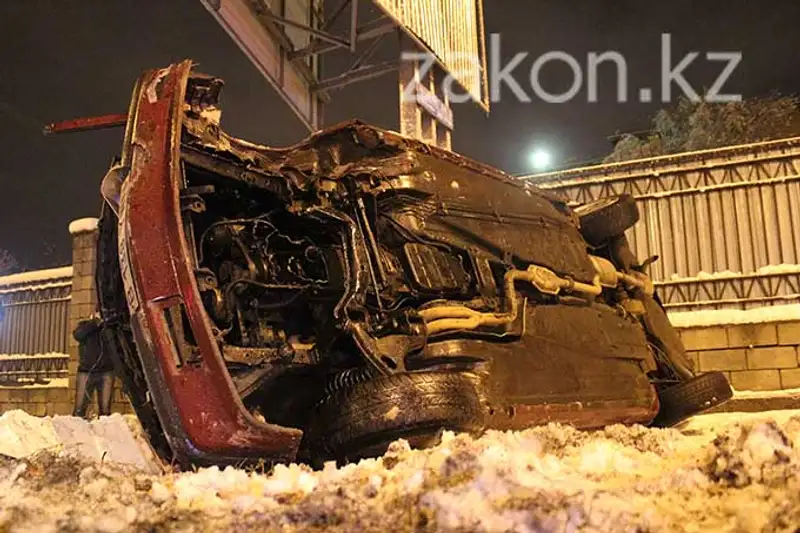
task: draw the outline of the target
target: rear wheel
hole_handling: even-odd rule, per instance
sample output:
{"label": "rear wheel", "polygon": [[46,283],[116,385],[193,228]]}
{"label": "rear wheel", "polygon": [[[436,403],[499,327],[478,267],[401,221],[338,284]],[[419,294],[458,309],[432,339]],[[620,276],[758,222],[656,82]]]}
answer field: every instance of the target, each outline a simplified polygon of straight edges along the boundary
{"label": "rear wheel", "polygon": [[442,429],[467,432],[477,432],[483,428],[484,414],[478,390],[479,386],[476,375],[462,372],[427,371],[395,374],[377,377],[350,385],[327,396],[318,405],[314,422],[307,435],[308,453],[317,461],[331,459],[351,461],[383,454],[391,442],[400,438],[406,439],[413,447],[424,447],[435,444]]}
{"label": "rear wheel", "polygon": [[665,389],[659,392],[660,410],[652,425],[663,427],[672,426],[689,417],[700,413],[725,402],[733,396],[733,392],[724,374],[720,372],[709,372],[692,378]]}

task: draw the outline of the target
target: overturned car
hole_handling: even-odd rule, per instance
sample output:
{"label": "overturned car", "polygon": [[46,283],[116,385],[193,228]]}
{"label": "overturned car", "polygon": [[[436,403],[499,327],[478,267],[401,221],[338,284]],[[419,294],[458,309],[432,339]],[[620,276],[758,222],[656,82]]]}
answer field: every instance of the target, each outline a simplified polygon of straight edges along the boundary
{"label": "overturned car", "polygon": [[220,130],[219,98],[222,80],[193,72],[189,61],[144,73],[133,93],[122,154],[103,180],[104,207],[99,227],[97,282],[107,348],[112,352],[125,390],[155,449],[169,460],[190,464],[349,460],[380,454],[392,440],[403,437],[419,447],[434,441],[443,428],[478,433],[486,429],[519,429],[556,420],[588,429],[614,423],[670,424],[729,399],[732,392],[722,373],[696,375],[655,294],[653,285],[623,235],[639,218],[631,197],[610,198],[572,210],[562,199],[458,155],[356,121],[327,129],[290,148],[274,149],[233,138]]}

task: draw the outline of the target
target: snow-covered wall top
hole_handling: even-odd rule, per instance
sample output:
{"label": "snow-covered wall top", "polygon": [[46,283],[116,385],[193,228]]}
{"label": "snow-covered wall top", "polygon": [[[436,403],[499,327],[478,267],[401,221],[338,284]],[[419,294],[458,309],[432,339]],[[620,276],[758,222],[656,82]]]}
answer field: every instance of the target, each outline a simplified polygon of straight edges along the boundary
{"label": "snow-covered wall top", "polygon": [[702,271],[695,276],[690,277],[686,277],[674,274],[667,280],[660,283],[686,283],[698,281],[707,281],[722,280],[732,278],[739,278],[745,276],[764,276],[786,274],[795,274],[800,273],[800,265],[794,264],[782,264],[778,265],[769,265],[761,267],[751,273],[733,272],[728,270],[719,272],[710,273]]}
{"label": "snow-covered wall top", "polygon": [[717,326],[724,325],[749,324],[791,321],[800,321],[800,303],[790,305],[778,305],[746,310],[728,309],[681,312],[673,312],[667,314],[674,327],[683,328]]}
{"label": "snow-covered wall top", "polygon": [[35,354],[6,354],[0,353],[0,361],[23,361],[40,360],[59,359],[70,358],[69,354],[57,352],[47,352],[49,353]]}
{"label": "snow-covered wall top", "polygon": [[9,287],[17,285],[37,285],[48,282],[65,281],[71,281],[73,274],[73,266],[66,266],[57,268],[32,271],[16,274],[0,277],[0,287]]}
{"label": "snow-covered wall top", "polygon": [[72,221],[69,225],[69,230],[70,234],[74,235],[78,233],[95,231],[97,227],[98,219],[96,218],[83,218]]}

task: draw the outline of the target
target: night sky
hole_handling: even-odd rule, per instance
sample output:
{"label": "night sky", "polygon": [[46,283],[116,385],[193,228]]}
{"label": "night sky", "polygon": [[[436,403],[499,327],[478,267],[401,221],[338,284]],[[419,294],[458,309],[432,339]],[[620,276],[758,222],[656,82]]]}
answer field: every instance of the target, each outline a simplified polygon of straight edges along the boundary
{"label": "night sky", "polygon": [[[70,117],[125,112],[134,81],[142,70],[190,57],[199,63],[203,71],[226,79],[223,105],[225,129],[236,136],[273,145],[291,144],[304,136],[306,131],[197,0],[0,0],[0,248],[6,248],[28,269],[68,264],[71,260],[67,225],[71,219],[97,215],[100,205],[99,182],[121,143],[121,129],[44,138],[40,132],[45,123]],[[524,82],[535,57],[552,50],[564,50],[584,62],[587,52],[620,51],[628,61],[632,89],[660,86],[660,34],[672,32],[676,57],[691,51],[742,51],[743,60],[725,90],[751,97],[777,91],[786,94],[800,93],[800,3],[796,0],[593,0],[486,0],[487,32],[500,32],[503,58],[525,51],[531,55],[516,71]],[[513,173],[529,172],[528,155],[534,146],[547,147],[560,165],[594,160],[611,150],[607,137],[615,132],[647,129],[650,117],[662,104],[615,103],[615,75],[612,70],[601,77],[600,103],[587,104],[585,94],[566,104],[520,103],[506,90],[488,117],[468,103],[456,107],[455,150]],[[336,93],[325,115],[329,123],[355,117],[396,129],[397,97],[395,76],[390,75]],[[710,86],[723,65],[699,60],[685,74],[697,89]],[[571,81],[568,68],[553,64],[542,72],[543,87],[553,92],[566,89]]]}

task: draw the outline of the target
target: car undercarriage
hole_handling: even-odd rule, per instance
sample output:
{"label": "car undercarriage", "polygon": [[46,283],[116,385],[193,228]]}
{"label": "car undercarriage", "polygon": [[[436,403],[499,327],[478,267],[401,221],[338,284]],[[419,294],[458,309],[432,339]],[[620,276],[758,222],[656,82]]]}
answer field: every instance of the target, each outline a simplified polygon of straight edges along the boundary
{"label": "car undercarriage", "polygon": [[134,90],[122,154],[103,180],[104,209],[99,227],[97,284],[106,340],[125,390],[155,449],[165,458],[185,464],[350,460],[381,454],[392,440],[403,437],[418,447],[434,442],[442,429],[479,433],[486,429],[519,429],[556,420],[588,429],[614,423],[670,424],[728,399],[732,393],[722,373],[695,375],[677,333],[670,325],[643,264],[632,253],[623,234],[639,219],[634,199],[625,195],[573,208],[558,197],[471,160],[356,121],[331,127],[290,148],[275,149],[236,139],[220,129],[220,79],[193,72],[189,61],[145,73]]}

